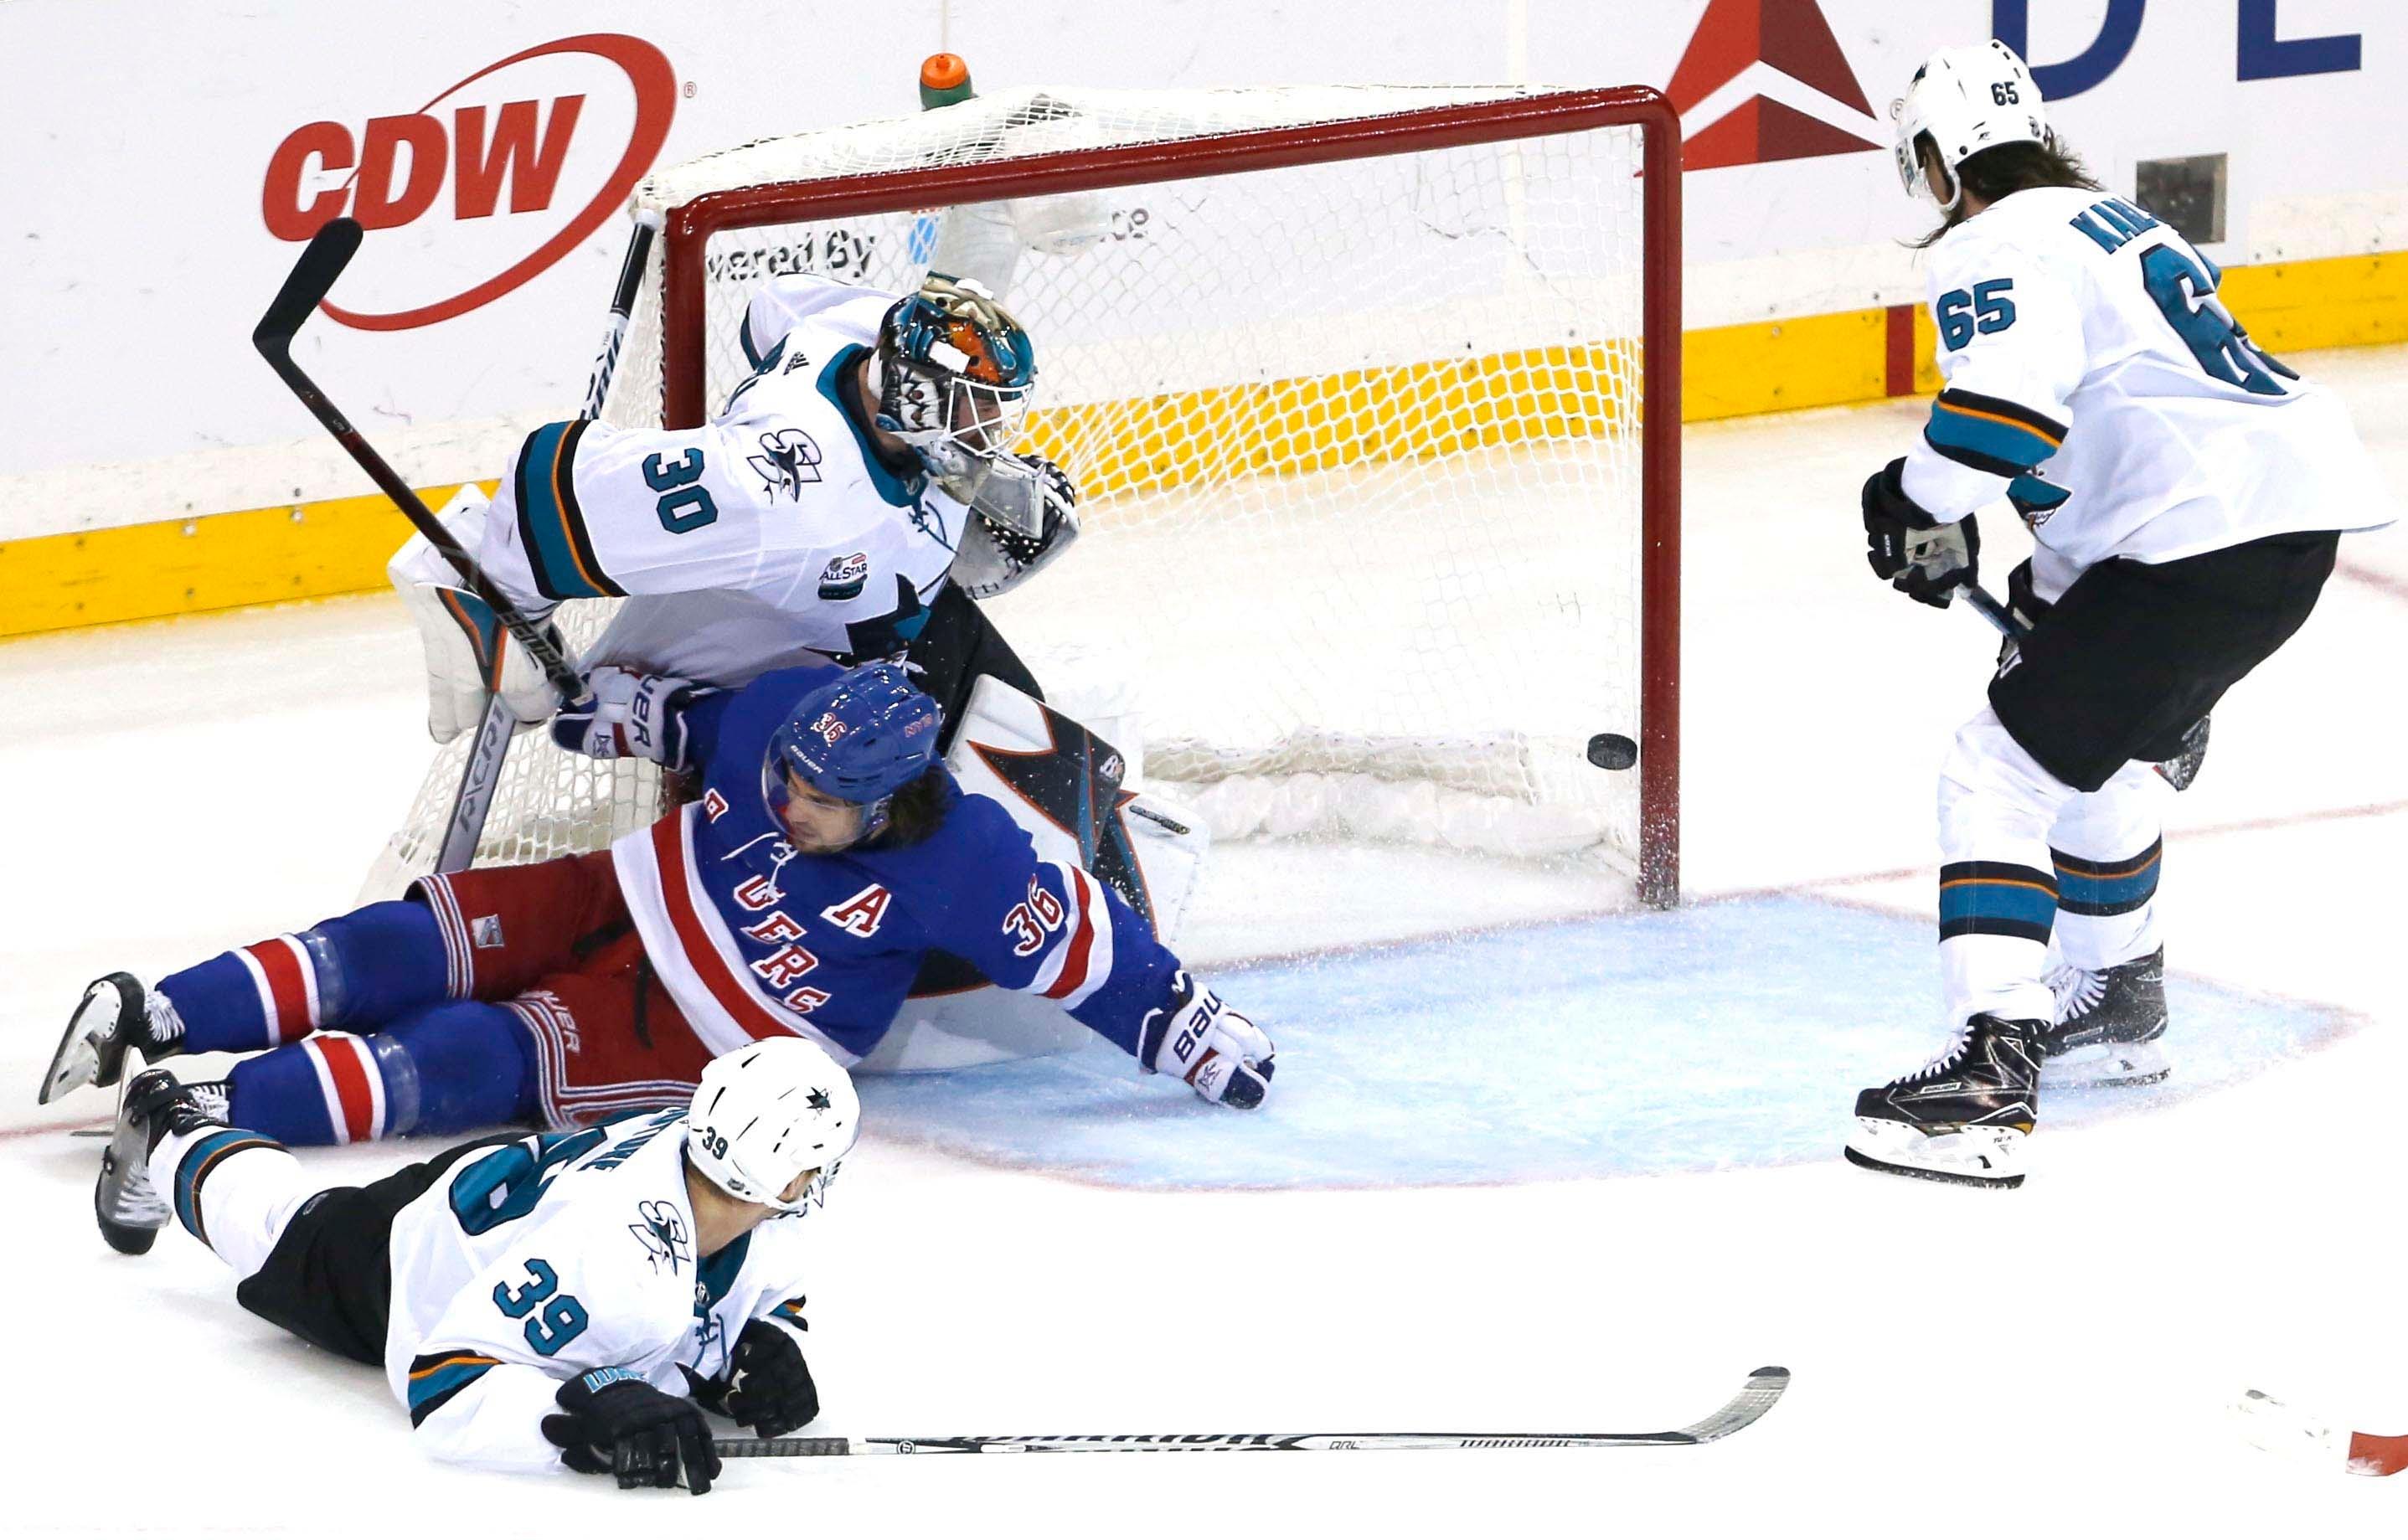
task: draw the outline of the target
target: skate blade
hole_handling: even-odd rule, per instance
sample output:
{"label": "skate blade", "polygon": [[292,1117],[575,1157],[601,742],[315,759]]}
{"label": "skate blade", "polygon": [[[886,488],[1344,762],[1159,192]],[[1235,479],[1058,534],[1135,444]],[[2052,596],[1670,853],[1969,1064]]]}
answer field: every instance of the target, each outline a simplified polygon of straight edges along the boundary
{"label": "skate blade", "polygon": [[2019,1188],[2026,1177],[2019,1160],[2023,1129],[1972,1125],[1932,1135],[1907,1125],[1876,1119],[1858,1118],[1858,1134],[1849,1141],[1842,1151],[1850,1162],[1867,1169],[1951,1184],[1999,1189]]}
{"label": "skate blade", "polygon": [[95,1038],[117,1036],[117,1026],[124,1011],[124,996],[110,978],[104,977],[88,986],[86,995],[74,1013],[44,1076],[36,1102],[44,1105],[84,1085],[113,1085],[122,1072],[122,1049],[111,1058],[104,1057]]}
{"label": "skate blade", "polygon": [[2039,1078],[2042,1089],[2059,1091],[2156,1084],[2170,1077],[2172,1065],[2161,1046],[2152,1042],[2092,1045],[2043,1062]]}

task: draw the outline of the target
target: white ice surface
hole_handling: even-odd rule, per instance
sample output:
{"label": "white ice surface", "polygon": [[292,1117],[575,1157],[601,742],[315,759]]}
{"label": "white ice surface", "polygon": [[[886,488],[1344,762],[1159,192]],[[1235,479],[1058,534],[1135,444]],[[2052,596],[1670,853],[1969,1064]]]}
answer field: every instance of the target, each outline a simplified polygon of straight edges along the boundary
{"label": "white ice surface", "polygon": [[[223,1269],[180,1233],[139,1262],[108,1254],[88,1219],[94,1144],[57,1131],[104,1116],[104,1097],[36,1109],[29,1089],[81,983],[108,967],[157,970],[343,908],[424,763],[415,643],[395,606],[367,598],[0,645],[0,784],[16,814],[0,853],[0,1185],[15,1224],[0,1313],[11,1324],[2,1532],[656,1533],[664,1522],[841,1537],[932,1534],[1782,1534],[1979,1527],[2063,1533],[2397,1534],[2400,1490],[2284,1465],[2242,1444],[2219,1408],[2249,1384],[2372,1432],[2408,1431],[2399,1299],[2400,873],[2408,863],[2400,663],[2408,645],[2408,555],[2398,534],[2355,541],[2309,628],[2220,707],[2207,773],[2176,805],[2166,891],[2178,971],[2357,1012],[2361,1029],[2229,1090],[2035,1139],[2032,1182],[2014,1195],[1956,1191],[1871,1176],[1833,1160],[1711,1174],[1381,1191],[1129,1192],[963,1161],[869,1134],[823,1217],[826,1263],[810,1294],[824,1432],[1638,1429],[1700,1416],[1758,1362],[1785,1362],[1797,1384],[1760,1426],[1704,1450],[1498,1452],[1177,1463],[1147,1460],[763,1462],[731,1469],[707,1507],[591,1480],[475,1477],[423,1462],[376,1375],[315,1355],[237,1310]],[[1949,730],[1976,706],[1991,641],[1977,620],[1907,606],[1869,581],[1857,549],[1856,487],[1918,427],[1901,405],[1697,428],[1687,435],[1686,882],[1693,896],[1785,889],[1928,914],[1932,774]],[[1197,951],[1232,959],[1611,905],[1567,875],[1373,855],[1228,852],[1197,917]],[[2408,349],[2295,359],[2341,389],[2408,494]],[[404,1150],[312,1153],[331,1183],[388,1169]],[[2018,540],[1993,527],[1986,570],[2000,584]]]}

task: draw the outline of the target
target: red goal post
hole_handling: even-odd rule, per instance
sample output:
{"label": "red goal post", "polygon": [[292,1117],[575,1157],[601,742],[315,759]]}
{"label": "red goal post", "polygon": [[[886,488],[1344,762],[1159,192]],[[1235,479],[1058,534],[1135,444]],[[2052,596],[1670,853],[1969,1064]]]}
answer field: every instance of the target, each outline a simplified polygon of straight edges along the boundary
{"label": "red goal post", "polygon": [[1641,831],[1638,885],[1643,900],[1659,905],[1676,900],[1679,881],[1679,720],[1681,356],[1681,132],[1677,112],[1651,87],[1558,91],[1468,105],[1434,106],[1369,118],[1268,128],[983,162],[731,188],[701,193],[665,211],[662,263],[662,413],[666,426],[695,426],[705,421],[706,251],[713,235],[754,227],[1084,192],[1617,127],[1637,127],[1642,140],[1641,521],[1641,720],[1637,730]]}

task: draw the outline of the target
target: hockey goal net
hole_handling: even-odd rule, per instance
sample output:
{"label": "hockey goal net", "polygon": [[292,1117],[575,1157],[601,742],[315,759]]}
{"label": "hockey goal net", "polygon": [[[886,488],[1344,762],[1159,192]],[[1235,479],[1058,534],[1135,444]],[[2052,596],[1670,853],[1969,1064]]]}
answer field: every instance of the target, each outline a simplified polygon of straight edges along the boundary
{"label": "hockey goal net", "polygon": [[[1076,478],[1083,537],[1067,556],[987,610],[1063,708],[1120,717],[1134,783],[1164,789],[1201,812],[1216,835],[1408,840],[1507,854],[1598,859],[1632,874],[1644,899],[1666,904],[1677,893],[1678,752],[1679,128],[1652,90],[1286,88],[1197,92],[1021,91],[922,115],[750,144],[653,175],[637,199],[664,221],[604,417],[621,424],[696,425],[749,372],[738,328],[753,285],[796,271],[903,292],[938,260],[996,285],[1036,343],[1040,392],[1024,441]],[[652,777],[559,753],[533,734],[514,744],[478,860],[526,861],[593,847],[655,816]],[[385,881],[428,864],[459,773],[458,745],[439,759],[380,870]],[[1638,741],[1636,770],[1601,769],[1585,751],[1598,733]],[[598,603],[563,619],[573,641],[588,646],[608,618]]]}

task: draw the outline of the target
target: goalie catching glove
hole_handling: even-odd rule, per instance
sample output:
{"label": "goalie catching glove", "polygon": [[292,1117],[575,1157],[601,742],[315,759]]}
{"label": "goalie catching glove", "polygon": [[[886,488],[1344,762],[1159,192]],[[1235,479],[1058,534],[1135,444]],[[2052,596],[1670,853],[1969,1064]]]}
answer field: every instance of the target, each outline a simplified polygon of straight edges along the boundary
{"label": "goalie catching glove", "polygon": [[1910,597],[1935,607],[1947,607],[1956,589],[1978,581],[1978,529],[1971,514],[1954,522],[1942,522],[1914,503],[1902,489],[1904,461],[1899,458],[1866,481],[1860,497],[1870,565],[1875,574]]}
{"label": "goalie catching glove", "polygon": [[709,1491],[722,1463],[701,1407],[692,1401],[665,1393],[627,1368],[603,1368],[563,1382],[554,1398],[563,1410],[541,1419],[542,1436],[563,1449],[562,1461],[572,1472],[613,1476],[620,1489],[677,1487],[681,1473],[689,1490],[697,1496]]}
{"label": "goalie catching glove", "polygon": [[1205,1100],[1245,1110],[1262,1104],[1274,1071],[1272,1041],[1250,1019],[1226,1006],[1215,993],[1198,986],[1183,969],[1173,975],[1173,996],[1168,1005],[1148,1013],[1140,1027],[1138,1058],[1145,1071],[1177,1075]]}
{"label": "goalie catching glove", "polygon": [[[499,693],[523,730],[549,720],[560,703],[558,692],[482,599],[470,591],[447,558],[422,535],[413,535],[388,563],[388,576],[420,631],[428,675],[430,735],[445,744],[480,723],[488,693]],[[466,486],[437,516],[441,524],[471,552],[480,548],[488,503],[475,486]],[[533,623],[544,624],[552,610],[549,606],[526,612]]]}
{"label": "goalie catching glove", "polygon": [[998,456],[979,484],[961,545],[948,574],[968,597],[981,601],[1006,592],[1060,556],[1079,535],[1075,487],[1068,475],[1052,462],[1034,455]]}

